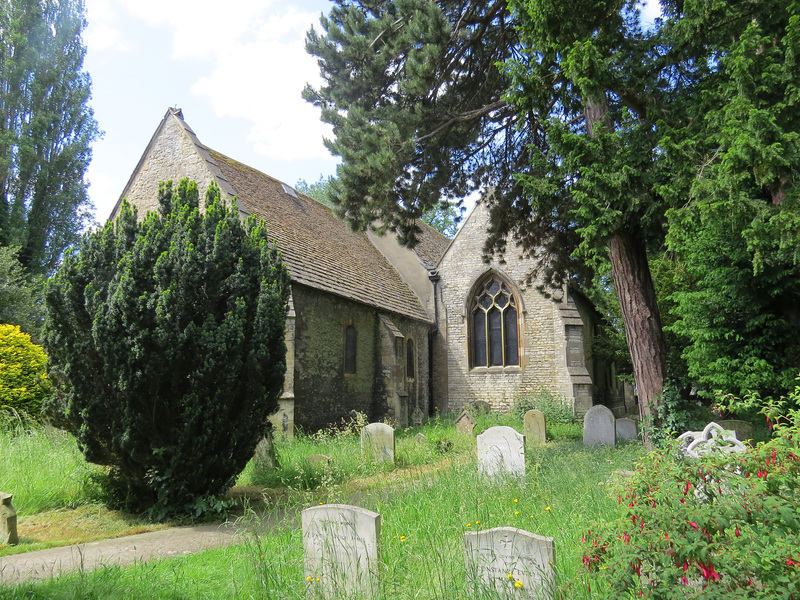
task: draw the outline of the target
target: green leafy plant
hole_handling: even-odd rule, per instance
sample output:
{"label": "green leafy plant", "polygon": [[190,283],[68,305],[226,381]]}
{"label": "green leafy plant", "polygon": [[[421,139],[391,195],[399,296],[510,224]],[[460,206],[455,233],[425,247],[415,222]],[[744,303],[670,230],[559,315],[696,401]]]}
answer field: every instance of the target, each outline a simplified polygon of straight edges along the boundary
{"label": "green leafy plant", "polygon": [[222,202],[218,186],[210,184],[201,213],[197,185],[184,179],[174,190],[170,181],[159,188],[159,213],[150,213],[139,223],[135,209],[124,203],[118,219],[84,238],[77,252],[68,255],[61,269],[50,282],[46,296],[48,311],[44,339],[50,355],[50,372],[60,385],[64,425],[75,434],[88,461],[111,467],[109,474],[126,506],[152,510],[155,516],[194,511],[229,488],[250,458],[259,440],[270,432],[267,416],[276,409],[285,373],[284,328],[289,279],[276,248],[270,245],[263,223],[251,218],[242,224],[235,207]]}
{"label": "green leafy plant", "polygon": [[731,598],[795,598],[800,592],[800,511],[797,500],[800,483],[800,411],[796,408],[800,395],[799,386],[789,397],[778,401],[765,401],[762,412],[773,424],[773,438],[741,454],[711,454],[698,459],[685,459],[674,446],[667,452],[654,452],[648,455],[617,499],[627,512],[620,520],[594,526],[584,538],[584,565],[594,576],[593,588],[616,597],[626,595],[656,598]]}
{"label": "green leafy plant", "polygon": [[557,423],[562,424],[569,424],[575,421],[574,413],[570,404],[565,398],[560,398],[554,395],[547,389],[544,388],[536,392],[523,395],[517,398],[514,405],[514,411],[520,419],[528,411],[534,409],[540,410],[545,416],[546,421],[548,425]]}
{"label": "green leafy plant", "polygon": [[39,346],[32,343],[30,335],[21,331],[18,325],[0,325],[0,411],[15,411],[33,417],[38,417],[41,411],[43,401],[48,397],[52,389],[51,383],[46,373],[47,358],[43,349]]}

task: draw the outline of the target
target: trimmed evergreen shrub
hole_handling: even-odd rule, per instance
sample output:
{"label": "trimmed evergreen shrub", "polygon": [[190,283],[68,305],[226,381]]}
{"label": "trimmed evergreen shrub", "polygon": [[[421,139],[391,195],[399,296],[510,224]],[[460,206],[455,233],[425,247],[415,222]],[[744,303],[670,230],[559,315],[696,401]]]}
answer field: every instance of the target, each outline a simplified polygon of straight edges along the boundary
{"label": "trimmed evergreen shrub", "polygon": [[205,197],[205,212],[200,212],[197,185],[184,179],[175,190],[170,181],[159,188],[159,213],[151,213],[138,223],[136,209],[124,202],[119,217],[100,230],[85,236],[76,252],[69,254],[49,285],[46,297],[48,310],[44,338],[51,360],[50,371],[62,394],[63,425],[75,433],[88,461],[111,467],[111,490],[128,508],[151,508],[153,516],[204,510],[211,498],[226,491],[251,457],[258,442],[269,430],[268,415],[276,410],[285,374],[284,324],[290,281],[277,249],[269,243],[263,221],[239,219],[237,209],[221,201],[219,189],[212,183]]}

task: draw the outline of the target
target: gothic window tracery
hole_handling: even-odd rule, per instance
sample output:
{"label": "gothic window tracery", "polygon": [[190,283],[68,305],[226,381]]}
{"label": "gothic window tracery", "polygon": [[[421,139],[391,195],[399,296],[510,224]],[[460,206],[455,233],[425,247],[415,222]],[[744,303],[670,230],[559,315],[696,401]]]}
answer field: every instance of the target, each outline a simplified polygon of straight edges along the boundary
{"label": "gothic window tracery", "polygon": [[470,309],[470,357],[471,367],[519,366],[519,348],[518,301],[509,284],[497,275],[494,274],[477,287],[471,300]]}

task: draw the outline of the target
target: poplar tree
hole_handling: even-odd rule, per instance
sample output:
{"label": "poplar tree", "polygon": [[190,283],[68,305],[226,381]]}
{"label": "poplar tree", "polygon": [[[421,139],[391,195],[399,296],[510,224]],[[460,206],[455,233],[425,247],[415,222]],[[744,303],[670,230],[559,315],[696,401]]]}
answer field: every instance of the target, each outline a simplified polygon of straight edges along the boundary
{"label": "poplar tree", "polygon": [[221,202],[219,188],[212,184],[206,194],[204,211],[200,213],[196,184],[183,180],[174,190],[170,182],[159,189],[160,213],[150,213],[139,223],[135,209],[125,202],[118,218],[96,232],[86,235],[75,252],[69,253],[48,286],[44,340],[52,379],[59,387],[62,405],[49,406],[62,416],[64,427],[74,432],[87,461],[111,467],[111,477],[118,500],[135,509],[152,508],[154,516],[201,511],[209,498],[225,492],[253,455],[256,445],[270,431],[267,417],[276,410],[285,375],[284,327],[289,285],[288,274],[261,221],[253,217],[242,223],[235,208]]}
{"label": "poplar tree", "polygon": [[20,247],[19,260],[28,273],[49,274],[56,267],[65,248],[75,243],[91,218],[85,175],[91,156],[90,145],[98,135],[97,125],[88,102],[90,98],[90,77],[82,70],[85,51],[81,36],[85,25],[83,0],[16,0],[5,3],[0,15],[0,245]]}

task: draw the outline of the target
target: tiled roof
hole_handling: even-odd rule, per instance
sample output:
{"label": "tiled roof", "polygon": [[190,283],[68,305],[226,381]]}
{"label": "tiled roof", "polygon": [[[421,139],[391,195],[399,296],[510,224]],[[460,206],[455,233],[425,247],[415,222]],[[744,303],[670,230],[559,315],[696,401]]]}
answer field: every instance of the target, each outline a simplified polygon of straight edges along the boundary
{"label": "tiled roof", "polygon": [[[259,215],[266,222],[268,234],[276,240],[293,281],[368,305],[426,322],[431,322],[420,301],[388,261],[369,240],[365,233],[351,232],[346,224],[334,215],[330,208],[291,189],[287,190],[281,182],[215,151],[208,149],[209,158],[217,166],[237,197],[237,204],[242,212]],[[431,265],[436,263],[449,242],[444,239],[444,248],[440,251],[436,239],[439,233],[432,230],[436,236],[426,230],[418,246],[418,254],[424,262]]]}
{"label": "tiled roof", "polygon": [[418,242],[413,250],[425,265],[431,267],[437,265],[452,241],[424,222],[420,221],[421,232],[418,236]]}

